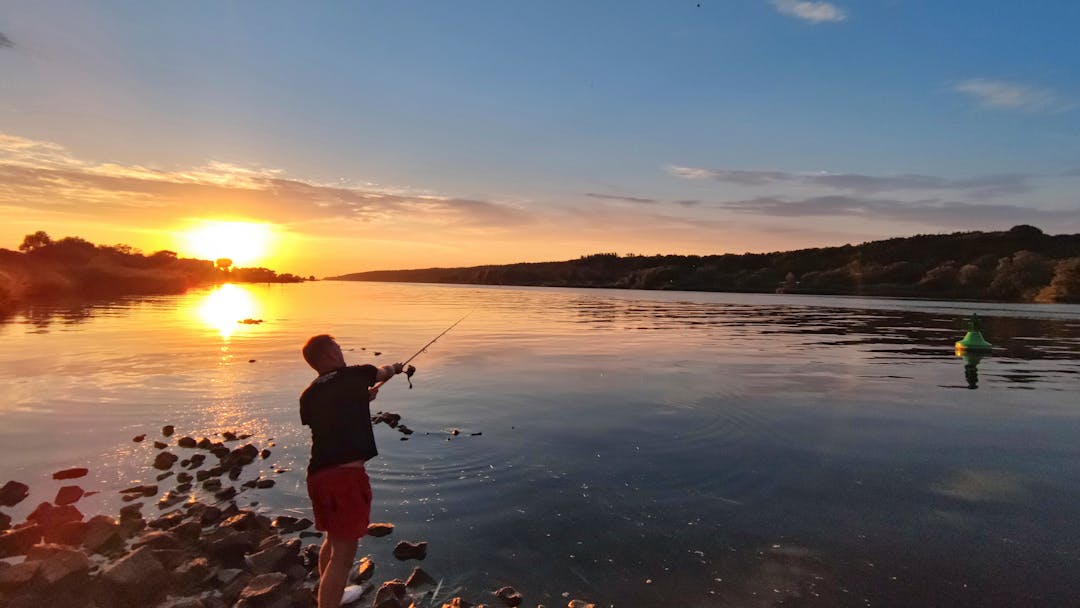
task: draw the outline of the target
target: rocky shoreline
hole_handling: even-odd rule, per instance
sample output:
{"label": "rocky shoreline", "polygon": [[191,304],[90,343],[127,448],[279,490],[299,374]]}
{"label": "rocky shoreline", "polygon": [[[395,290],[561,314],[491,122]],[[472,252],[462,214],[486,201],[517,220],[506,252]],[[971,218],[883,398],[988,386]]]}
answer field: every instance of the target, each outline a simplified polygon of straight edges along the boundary
{"label": "rocky shoreline", "polygon": [[[124,505],[116,516],[101,514],[86,518],[76,505],[83,497],[95,494],[75,484],[62,486],[53,501],[40,503],[22,522],[14,525],[10,516],[0,511],[0,608],[137,608],[314,608],[318,577],[318,551],[322,534],[313,530],[311,520],[284,515],[272,517],[239,507],[235,498],[243,491],[272,489],[275,480],[259,476],[235,485],[247,465],[269,457],[272,442],[262,449],[250,442],[231,449],[226,443],[245,441],[250,435],[225,431],[219,440],[181,436],[171,444],[175,431],[172,425],[162,427],[161,438],[154,440],[156,484],[140,484],[118,490]],[[439,598],[440,583],[418,566],[406,580],[394,579],[374,585],[375,562],[365,556],[354,569],[351,583],[365,585],[365,593],[348,607],[403,608],[441,605],[445,608],[485,607],[458,597]],[[30,486],[12,479],[0,487],[0,507],[12,507],[29,498]],[[422,560],[427,556],[428,542],[400,541],[391,553],[396,560]],[[525,599],[513,587],[502,587],[489,593],[490,606],[518,607]],[[56,472],[53,479],[74,480],[88,475],[88,468],[77,467]],[[393,523],[371,523],[368,534],[377,537],[393,533]],[[397,428],[400,416],[380,413],[380,421]],[[569,608],[595,608],[594,604],[574,599],[567,603]],[[143,513],[149,501],[155,499],[158,513]],[[177,485],[162,491],[165,480]],[[142,443],[145,434],[132,439]]]}

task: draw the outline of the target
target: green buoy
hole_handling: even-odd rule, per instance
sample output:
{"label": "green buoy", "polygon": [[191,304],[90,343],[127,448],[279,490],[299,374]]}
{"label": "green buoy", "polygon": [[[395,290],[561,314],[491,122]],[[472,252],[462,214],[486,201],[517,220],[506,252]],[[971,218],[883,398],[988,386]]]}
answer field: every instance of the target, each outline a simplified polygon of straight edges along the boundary
{"label": "green buoy", "polygon": [[955,343],[955,347],[958,352],[962,351],[979,352],[989,352],[993,346],[982,336],[978,315],[973,313],[968,322],[968,331],[963,339]]}

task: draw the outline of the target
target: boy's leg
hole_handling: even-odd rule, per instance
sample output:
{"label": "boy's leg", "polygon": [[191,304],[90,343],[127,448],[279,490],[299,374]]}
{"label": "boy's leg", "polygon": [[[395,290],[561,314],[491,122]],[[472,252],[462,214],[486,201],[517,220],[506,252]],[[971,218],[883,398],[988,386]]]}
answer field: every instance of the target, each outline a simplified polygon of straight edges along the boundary
{"label": "boy's leg", "polygon": [[[326,566],[321,575],[318,592],[318,608],[338,608],[341,601],[347,578],[357,551],[358,539],[340,539],[328,534],[324,547],[329,545],[329,556]],[[322,553],[320,550],[320,562]]]}
{"label": "boy's leg", "polygon": [[329,535],[327,535],[324,540],[320,548],[318,559],[318,570],[320,577],[321,577],[329,562],[331,554],[331,547]]}

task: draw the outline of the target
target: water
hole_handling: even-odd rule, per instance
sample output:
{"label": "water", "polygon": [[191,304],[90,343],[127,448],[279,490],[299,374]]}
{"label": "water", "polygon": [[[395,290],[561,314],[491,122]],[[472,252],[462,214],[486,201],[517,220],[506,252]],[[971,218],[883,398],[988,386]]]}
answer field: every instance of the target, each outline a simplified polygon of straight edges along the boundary
{"label": "water", "polygon": [[[32,485],[31,498],[9,512],[18,519],[57,490],[51,471],[86,463],[92,474],[79,483],[102,492],[78,503],[84,513],[117,512],[119,488],[154,477],[152,440],[166,423],[196,437],[231,430],[252,433],[260,447],[274,441],[271,457],[248,468],[278,480],[275,489],[242,493],[238,502],[272,513],[310,514],[303,483],[309,435],[298,423],[297,396],[314,375],[299,358],[299,345],[315,332],[337,335],[351,364],[403,359],[467,312],[472,315],[418,359],[414,390],[398,379],[385,387],[372,408],[398,412],[416,433],[407,441],[383,424],[375,427],[381,455],[369,464],[375,496],[372,520],[396,523],[393,536],[363,540],[360,553],[374,556],[379,579],[407,575],[411,567],[389,557],[399,539],[430,541],[425,569],[444,581],[440,600],[450,591],[491,603],[487,592],[509,582],[525,594],[527,604],[566,605],[562,593],[615,606],[1066,605],[1080,592],[1080,308],[819,297],[322,282],[298,285],[246,286],[78,306],[33,306],[1,321],[0,480],[19,479]],[[973,370],[951,350],[966,315],[977,310],[996,349]]]}

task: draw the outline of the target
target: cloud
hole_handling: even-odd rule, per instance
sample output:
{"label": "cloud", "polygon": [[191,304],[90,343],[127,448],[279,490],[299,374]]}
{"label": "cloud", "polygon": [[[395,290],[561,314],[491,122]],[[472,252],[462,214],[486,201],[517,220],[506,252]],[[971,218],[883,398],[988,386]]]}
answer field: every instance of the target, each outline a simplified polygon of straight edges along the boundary
{"label": "cloud", "polygon": [[865,219],[899,221],[926,224],[970,227],[973,222],[1008,223],[1065,222],[1080,225],[1080,211],[1061,211],[1038,209],[1014,205],[959,202],[935,200],[905,201],[886,199],[871,199],[833,195],[794,200],[787,200],[774,197],[763,197],[725,203],[720,208],[741,213],[775,217],[861,217]]}
{"label": "cloud", "polygon": [[0,33],[0,48],[13,48],[15,45],[11,39],[1,32]]}
{"label": "cloud", "polygon": [[973,78],[954,84],[952,90],[973,98],[983,107],[992,109],[1021,110],[1031,112],[1047,111],[1052,112],[1070,110],[1074,105],[1064,101],[1053,91],[1021,84],[989,79]]}
{"label": "cloud", "polygon": [[631,196],[612,195],[588,192],[584,196],[598,199],[622,201],[640,204],[654,204],[658,202],[657,199]]}
{"label": "cloud", "polygon": [[0,206],[116,218],[136,218],[142,221],[167,221],[187,217],[212,216],[235,216],[287,224],[297,224],[316,221],[350,221],[364,223],[405,220],[452,227],[502,227],[529,222],[529,216],[517,206],[499,202],[404,192],[388,188],[327,185],[286,177],[282,171],[215,162],[199,167],[170,171],[131,165],[97,164],[80,161],[56,144],[0,134]]}
{"label": "cloud", "polygon": [[847,16],[846,12],[829,2],[817,2],[798,0],[772,0],[773,6],[782,14],[816,24],[826,22],[838,22],[846,20]]}
{"label": "cloud", "polygon": [[667,172],[675,177],[698,180],[710,180],[752,187],[784,185],[809,186],[865,194],[893,191],[930,191],[935,190],[966,191],[983,196],[995,196],[1028,192],[1032,190],[1029,175],[1016,173],[998,174],[959,179],[952,179],[935,176],[912,174],[885,176],[845,173],[811,172],[802,173],[771,170],[706,169],[676,166],[668,166]]}

